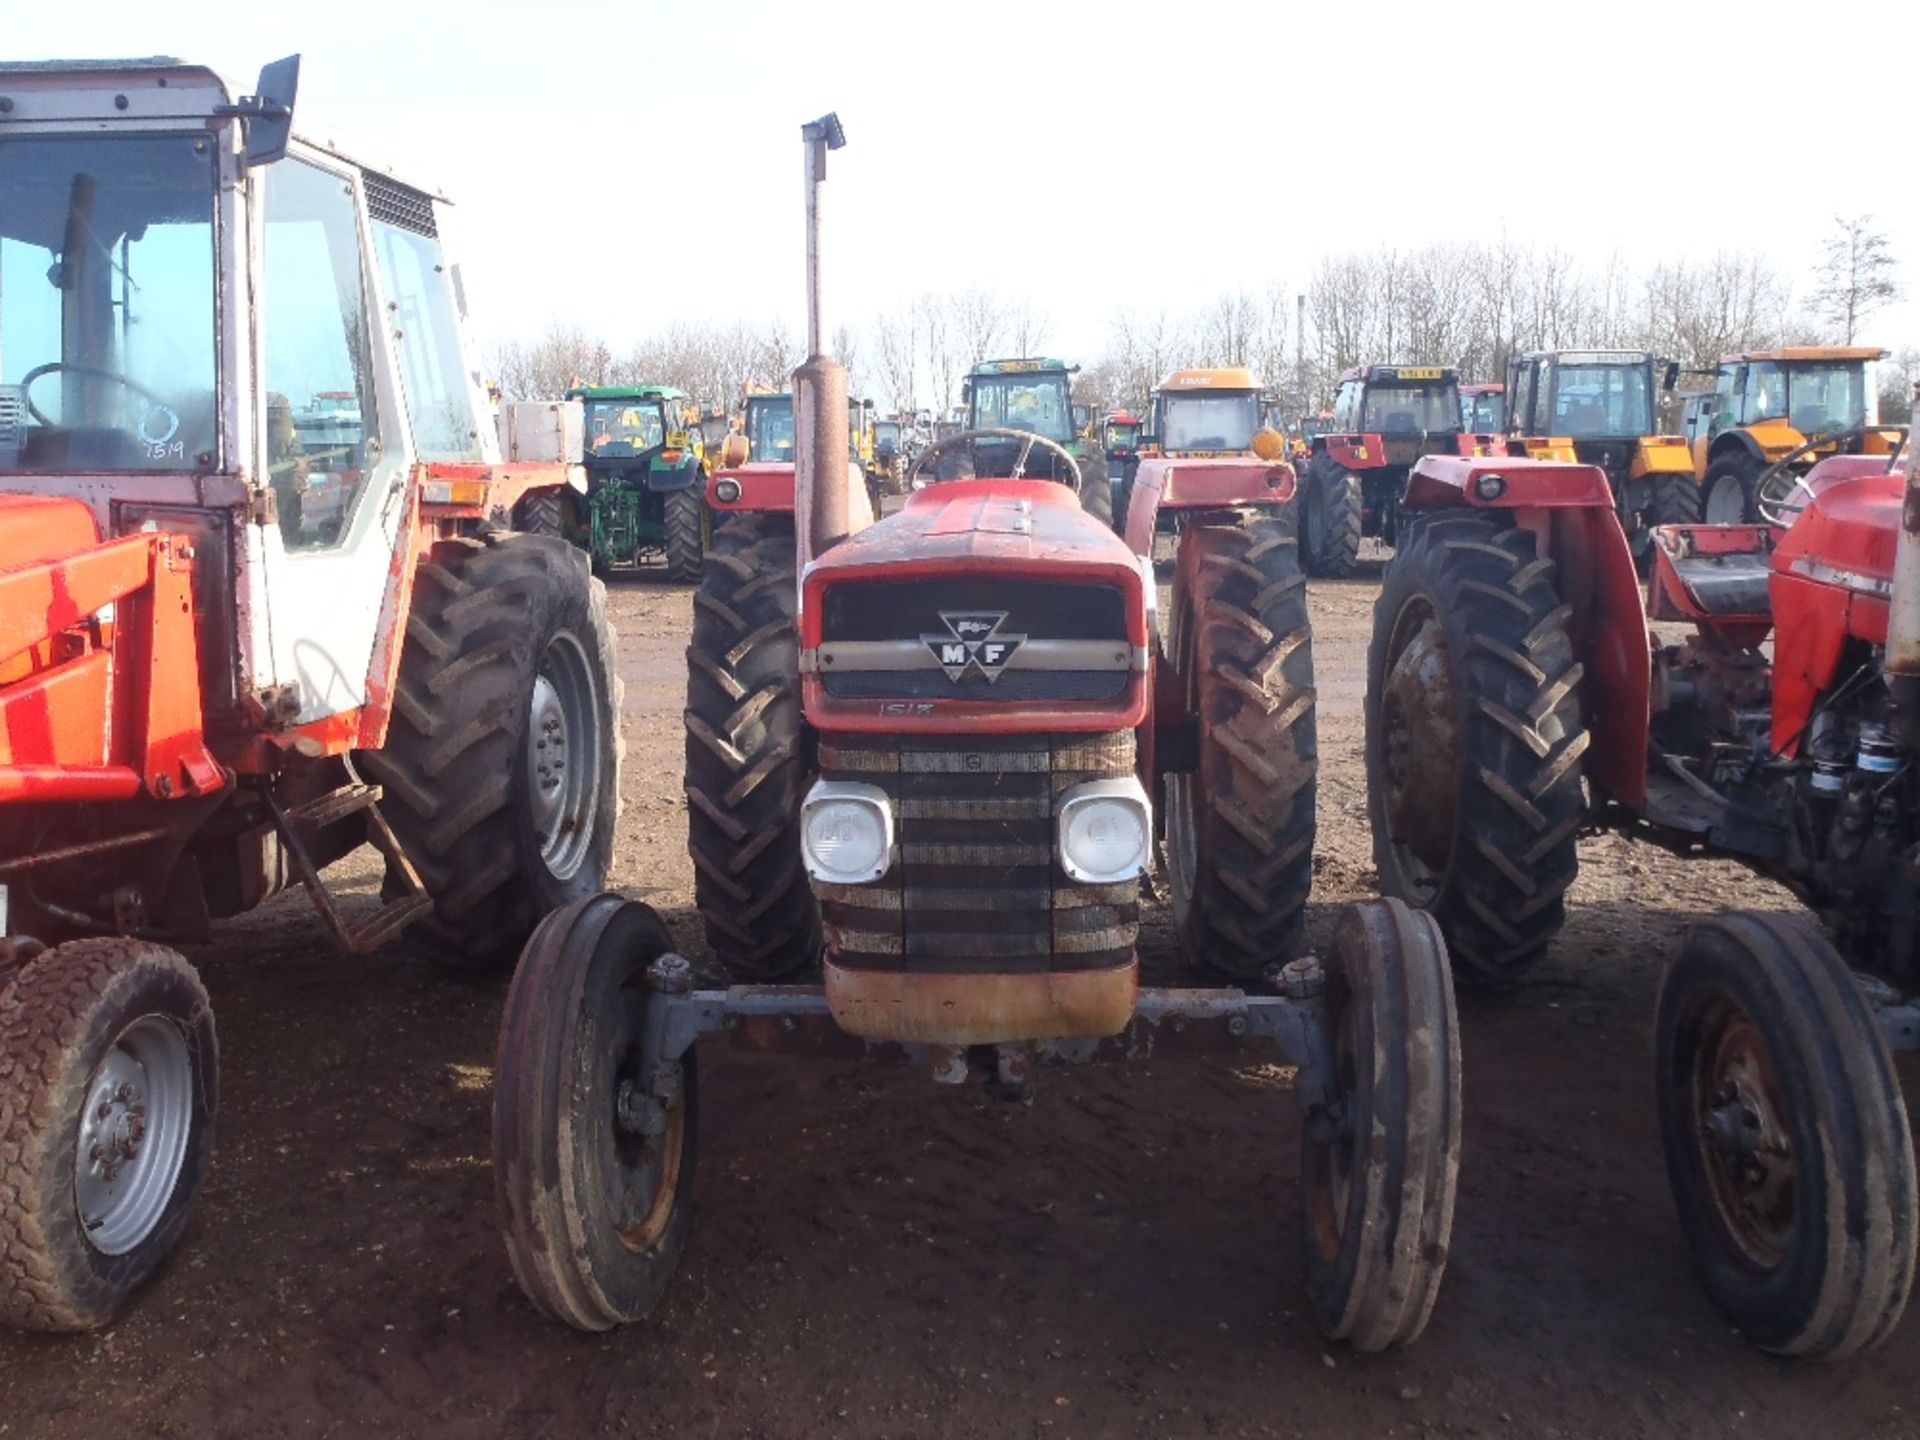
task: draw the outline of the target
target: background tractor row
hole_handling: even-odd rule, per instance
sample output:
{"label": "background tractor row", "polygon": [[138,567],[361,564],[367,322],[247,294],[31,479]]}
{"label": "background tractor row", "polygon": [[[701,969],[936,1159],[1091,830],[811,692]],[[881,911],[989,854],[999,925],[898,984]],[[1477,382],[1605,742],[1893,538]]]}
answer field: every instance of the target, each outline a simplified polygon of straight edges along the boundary
{"label": "background tractor row", "polygon": [[[580,553],[556,537],[507,533],[504,522],[573,492],[573,466],[503,462],[463,332],[461,290],[435,193],[291,129],[298,60],[269,65],[248,97],[208,70],[174,61],[0,65],[0,847],[0,1321],[41,1329],[80,1329],[105,1322],[180,1241],[207,1168],[219,1099],[217,1026],[205,987],[174,944],[302,883],[340,949],[363,952],[401,932],[458,967],[509,963],[540,916],[603,885],[618,798],[619,692],[603,595]],[[385,857],[382,904],[362,915],[338,907],[321,872],[363,845]]]}
{"label": "background tractor row", "polygon": [[[686,789],[697,907],[730,987],[703,989],[647,907],[604,895],[554,914],[528,943],[508,998],[496,1070],[495,1155],[510,1255],[524,1290],[544,1312],[587,1330],[646,1315],[672,1276],[692,1222],[700,1044],[915,1060],[956,1084],[977,1069],[1006,1098],[1028,1093],[1035,1063],[1277,1047],[1299,1069],[1308,1286],[1322,1328],[1366,1350],[1411,1341],[1426,1323],[1446,1259],[1458,1158],[1459,1055],[1446,958],[1433,924],[1391,901],[1347,907],[1325,959],[1301,953],[1311,874],[1316,766],[1311,636],[1292,517],[1292,470],[1252,453],[1141,458],[1123,539],[1108,524],[1105,482],[1083,472],[1073,452],[1063,365],[998,361],[970,376],[974,424],[919,455],[904,507],[877,521],[844,442],[846,371],[822,356],[815,270],[808,360],[795,375],[798,482],[756,507],[753,465],[732,472],[739,485],[696,596],[687,672]],[[1143,988],[1136,953],[1142,892],[1162,834],[1181,953],[1237,988]],[[1161,620],[1149,554],[1160,514],[1183,516],[1170,612]],[[804,128],[810,196],[843,132],[831,115]]]}
{"label": "background tractor row", "polygon": [[1655,1022],[1655,1091],[1679,1218],[1707,1290],[1756,1343],[1783,1354],[1846,1356],[1886,1338],[1911,1293],[1919,1203],[1907,1112],[1888,1052],[1920,1043],[1920,486],[1885,454],[1829,457],[1803,476],[1775,464],[1753,494],[1759,523],[1661,525],[1650,532],[1653,572],[1643,601],[1627,536],[1601,467],[1512,458],[1428,458],[1416,467],[1403,500],[1401,534],[1377,604],[1366,701],[1369,805],[1382,888],[1438,919],[1461,981],[1508,983],[1539,959],[1563,921],[1580,832],[1603,825],[1691,856],[1730,856],[1789,887],[1823,921],[1772,913],[1724,915],[1697,922],[1663,978]]}

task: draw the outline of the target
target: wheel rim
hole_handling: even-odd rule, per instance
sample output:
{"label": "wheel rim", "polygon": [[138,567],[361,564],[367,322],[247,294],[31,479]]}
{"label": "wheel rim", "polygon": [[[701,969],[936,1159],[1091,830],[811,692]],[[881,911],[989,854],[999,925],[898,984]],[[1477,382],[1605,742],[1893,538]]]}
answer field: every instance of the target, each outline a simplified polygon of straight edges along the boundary
{"label": "wheel rim", "polygon": [[1703,521],[1712,524],[1732,524],[1743,523],[1745,518],[1745,492],[1737,478],[1723,473],[1709,487],[1703,503]]}
{"label": "wheel rim", "polygon": [[1397,615],[1390,637],[1380,713],[1380,752],[1385,830],[1409,901],[1425,904],[1439,892],[1450,863],[1455,823],[1455,784],[1459,763],[1454,681],[1442,626],[1431,606],[1424,599],[1411,601]]}
{"label": "wheel rim", "polygon": [[95,1249],[107,1255],[122,1255],[136,1248],[153,1233],[166,1213],[188,1150],[193,1121],[193,1067],[186,1038],[174,1023],[161,1015],[148,1015],[134,1021],[119,1034],[90,1079],[76,1147],[74,1185],[75,1201],[83,1232]]}
{"label": "wheel rim", "polygon": [[592,847],[595,814],[601,785],[601,752],[597,687],[582,645],[569,633],[556,635],[544,653],[532,690],[527,759],[531,810],[543,864],[556,879],[568,880],[580,869]]}
{"label": "wheel rim", "polygon": [[1684,1117],[1701,1160],[1707,1215],[1729,1253],[1747,1270],[1764,1275],[1778,1269],[1791,1252],[1796,1214],[1796,1175],[1784,1098],[1765,1039],[1750,1017],[1726,996],[1715,996],[1700,1007],[1691,1021],[1697,1037]]}
{"label": "wheel rim", "polygon": [[1305,1189],[1312,1241],[1322,1262],[1330,1267],[1338,1261],[1346,1236],[1351,1192],[1355,1180],[1354,1099],[1358,1093],[1357,1050],[1353,1019],[1354,1009],[1350,995],[1335,1024],[1335,1064],[1342,1104],[1340,1115],[1319,1117],[1313,1122],[1327,1127],[1324,1138],[1312,1138],[1306,1149]]}
{"label": "wheel rim", "polygon": [[609,1214],[622,1247],[641,1255],[655,1248],[664,1237],[673,1218],[685,1148],[687,1110],[684,1091],[672,1100],[661,1134],[649,1135],[636,1123],[647,1093],[640,1065],[645,994],[639,978],[624,994],[627,1021],[615,1084],[610,1088],[613,1104],[609,1121],[614,1163],[607,1167]]}

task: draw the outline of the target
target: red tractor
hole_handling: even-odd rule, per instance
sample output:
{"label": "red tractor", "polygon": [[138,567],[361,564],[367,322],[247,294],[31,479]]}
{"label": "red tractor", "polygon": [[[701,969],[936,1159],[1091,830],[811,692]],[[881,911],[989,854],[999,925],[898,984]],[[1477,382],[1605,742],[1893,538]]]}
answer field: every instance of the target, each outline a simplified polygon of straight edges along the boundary
{"label": "red tractor", "polygon": [[1309,575],[1341,576],[1350,573],[1357,563],[1361,538],[1370,535],[1389,545],[1397,544],[1399,499],[1413,465],[1424,456],[1506,454],[1506,440],[1498,433],[1472,433],[1465,429],[1456,372],[1447,366],[1371,365],[1352,368],[1340,376],[1330,431],[1312,435],[1301,491],[1301,535],[1303,562]]}
{"label": "red tractor", "polygon": [[[218,1096],[216,1028],[205,988],[175,945],[299,882],[341,950],[364,952],[403,930],[448,962],[473,968],[510,962],[541,915],[604,884],[618,794],[618,689],[603,596],[580,554],[558,538],[505,533],[506,518],[574,481],[567,464],[503,464],[469,365],[434,194],[290,131],[297,61],[270,65],[246,98],[210,71],[172,61],[0,67],[0,311],[7,319],[0,406],[0,1321],[38,1329],[81,1329],[105,1322],[180,1241],[208,1163]],[[359,917],[336,906],[321,871],[365,844],[386,858],[384,905]]]}
{"label": "red tractor", "polygon": [[1687,855],[1732,856],[1795,891],[1824,922],[1773,914],[1733,914],[1695,924],[1665,973],[1656,1015],[1656,1090],[1673,1195],[1698,1268],[1713,1299],[1760,1346],[1784,1354],[1844,1356],[1884,1340],[1907,1304],[1920,1208],[1906,1110],[1888,1052],[1920,1041],[1920,485],[1884,455],[1829,458],[1801,478],[1784,462],[1757,477],[1762,523],[1655,527],[1653,571],[1643,606],[1633,556],[1604,474],[1597,466],[1499,458],[1428,458],[1415,469],[1401,508],[1401,540],[1378,599],[1366,705],[1370,811],[1382,888],[1438,919],[1462,981],[1507,982],[1540,957],[1560,924],[1582,829],[1610,826]]}
{"label": "red tractor", "polygon": [[[1299,1066],[1309,1284],[1322,1328],[1367,1350],[1411,1341],[1426,1323],[1446,1259],[1458,1158],[1459,1064],[1450,981],[1437,927],[1394,901],[1348,907],[1325,959],[1300,953],[1314,829],[1315,744],[1310,630],[1292,523],[1292,469],[1262,455],[1141,460],[1124,541],[1086,501],[1081,471],[1066,444],[1027,430],[961,431],[919,454],[917,472],[940,475],[943,452],[972,452],[976,475],[914,488],[900,512],[873,521],[841,436],[846,372],[818,354],[817,310],[810,326],[816,354],[795,376],[800,478],[794,539],[768,531],[737,551],[719,550],[698,596],[688,660],[686,788],[698,907],[730,988],[701,988],[653,911],[609,895],[558,912],[530,940],[507,1002],[496,1073],[496,1164],[510,1255],[522,1287],[541,1310],[585,1330],[644,1317],[669,1281],[689,1232],[698,1103],[697,1043],[918,1061],[954,1084],[979,1069],[1003,1097],[1028,1094],[1033,1064],[1274,1046]],[[1179,945],[1189,961],[1233,982],[1229,988],[1143,989],[1136,952],[1142,894],[1163,822]],[[1148,549],[1161,509],[1184,515],[1168,623],[1159,626]],[[817,184],[838,124],[808,125],[808,176]],[[1003,455],[1006,474],[980,474],[980,455]]]}

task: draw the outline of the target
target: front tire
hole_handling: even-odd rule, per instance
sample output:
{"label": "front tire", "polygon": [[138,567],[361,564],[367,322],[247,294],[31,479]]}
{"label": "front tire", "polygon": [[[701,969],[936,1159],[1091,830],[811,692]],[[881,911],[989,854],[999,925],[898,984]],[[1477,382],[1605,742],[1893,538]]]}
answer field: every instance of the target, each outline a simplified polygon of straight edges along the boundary
{"label": "front tire", "polygon": [[702,487],[697,484],[681,490],[666,492],[663,497],[663,549],[668,579],[678,583],[696,584],[702,575],[705,521]]}
{"label": "front tire", "polygon": [[1302,476],[1300,490],[1302,561],[1309,575],[1336,578],[1350,574],[1357,566],[1364,516],[1363,489],[1360,478],[1323,454],[1310,459]]}
{"label": "front tire", "polygon": [[[645,982],[649,964],[672,949],[671,936],[655,911],[604,893],[549,915],[529,941],[510,986],[501,1026],[495,1071],[493,1129],[496,1190],[510,1262],[522,1290],[541,1312],[581,1330],[600,1331],[645,1318],[675,1273],[691,1224],[698,1105],[695,1053],[691,1048],[669,1072],[665,1096],[642,1064],[642,1038],[651,997]],[[658,1096],[666,1109],[658,1134],[634,1124],[638,1096]]]}
{"label": "front tire", "polygon": [[1082,508],[1111,529],[1114,523],[1114,496],[1104,455],[1093,454],[1082,458],[1077,457],[1081,475],[1080,497]]}
{"label": "front tire", "polygon": [[1340,1113],[1309,1115],[1302,1146],[1304,1216],[1309,1291],[1323,1333],[1367,1353],[1412,1343],[1426,1327],[1445,1271],[1459,1167],[1461,1062],[1455,1002],[1445,947],[1433,918],[1390,899],[1343,906],[1336,928],[1325,994],[1341,1097]]}
{"label": "front tire", "polygon": [[[409,932],[418,946],[443,963],[462,969],[499,970],[511,964],[523,940],[543,915],[604,886],[619,804],[621,687],[602,583],[592,578],[584,554],[551,536],[496,535],[443,542],[419,563],[387,745],[361,755],[361,765],[384,789],[382,809],[436,904]],[[389,893],[401,883],[389,874]]]}
{"label": "front tire", "polygon": [[1186,962],[1237,981],[1258,980],[1270,965],[1291,956],[1300,944],[1312,874],[1317,759],[1310,621],[1291,514],[1263,514],[1236,524],[1197,523],[1181,532],[1177,554],[1171,647],[1187,690],[1188,717],[1198,734],[1198,770],[1166,777],[1168,856],[1175,927]]}
{"label": "front tire", "polygon": [[1502,518],[1454,512],[1412,518],[1387,569],[1375,611],[1365,711],[1369,817],[1382,890],[1438,919],[1461,983],[1506,983],[1541,958],[1565,917],[1564,894],[1578,870],[1574,838],[1585,813],[1580,761],[1589,743],[1578,705],[1580,677],[1549,560],[1536,556],[1533,536]]}
{"label": "front tire", "polygon": [[1664,976],[1656,1014],[1656,1093],[1669,1176],[1680,1223],[1705,1288],[1727,1317],[1761,1348],[1780,1354],[1839,1359],[1872,1348],[1887,1339],[1906,1307],[1915,1267],[1917,1184],[1907,1113],[1887,1046],[1844,961],[1808,918],[1732,913],[1694,925]]}
{"label": "front tire", "polygon": [[175,951],[130,938],[91,938],[62,945],[31,961],[0,995],[0,1323],[46,1331],[81,1331],[107,1323],[157,1270],[182,1239],[208,1163],[217,1104],[218,1048],[210,1001],[193,967]]}
{"label": "front tire", "polygon": [[1701,516],[1707,524],[1752,524],[1758,519],[1755,503],[1755,484],[1764,466],[1752,457],[1740,454],[1725,455],[1710,464],[1701,487]]}
{"label": "front tire", "polygon": [[800,710],[794,537],[790,522],[780,516],[740,515],[721,526],[694,601],[693,633],[688,648],[685,787],[689,814],[689,849],[695,872],[695,900],[716,958],[738,980],[762,981],[780,978],[813,963],[820,950],[819,912],[802,865],[798,812],[806,780],[804,719]]}

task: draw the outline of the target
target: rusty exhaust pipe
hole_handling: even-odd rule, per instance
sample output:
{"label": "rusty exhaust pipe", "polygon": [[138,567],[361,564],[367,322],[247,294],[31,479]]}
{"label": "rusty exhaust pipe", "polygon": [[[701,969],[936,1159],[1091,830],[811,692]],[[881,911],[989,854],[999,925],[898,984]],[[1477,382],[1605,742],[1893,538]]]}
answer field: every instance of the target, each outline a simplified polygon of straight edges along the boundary
{"label": "rusty exhaust pipe", "polygon": [[[1913,430],[1909,429],[1906,444],[1906,479],[1888,625],[1885,672],[1894,708],[1894,721],[1901,738],[1910,749],[1920,749],[1920,464],[1915,464],[1920,447],[1915,445]],[[1920,402],[1920,381],[1915,384],[1916,402]]]}
{"label": "rusty exhaust pipe", "polygon": [[848,452],[849,377],[846,368],[826,353],[819,240],[823,186],[826,178],[827,152],[844,147],[845,135],[837,114],[831,113],[802,126],[805,166],[807,303],[807,360],[792,374],[796,427],[795,525],[800,576],[814,558],[873,521],[871,502]]}

